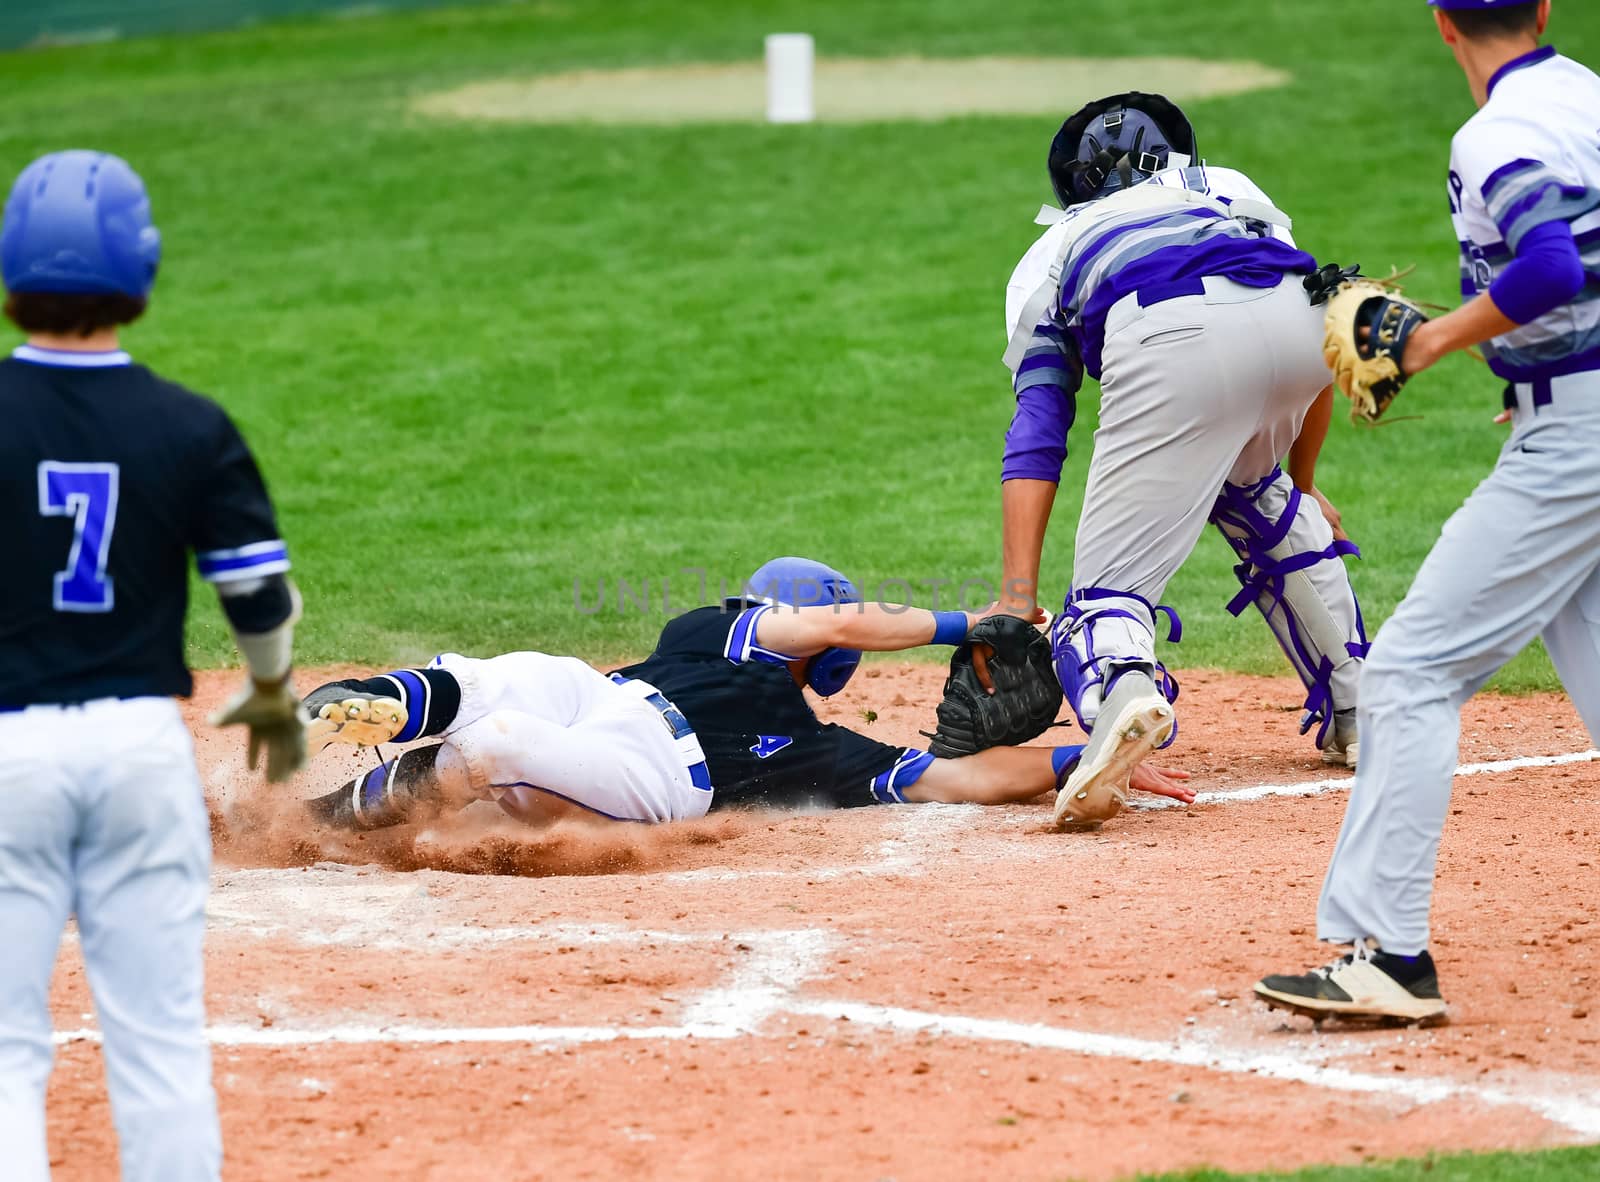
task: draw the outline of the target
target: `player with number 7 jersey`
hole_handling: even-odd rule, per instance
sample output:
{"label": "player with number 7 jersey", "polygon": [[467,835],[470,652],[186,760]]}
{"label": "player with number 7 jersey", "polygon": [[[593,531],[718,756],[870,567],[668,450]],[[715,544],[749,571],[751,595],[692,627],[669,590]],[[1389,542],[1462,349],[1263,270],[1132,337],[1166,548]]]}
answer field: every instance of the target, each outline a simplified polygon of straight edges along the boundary
{"label": "player with number 7 jersey", "polygon": [[304,760],[304,735],[289,682],[292,630],[300,605],[258,465],[221,407],[139,366],[120,348],[119,330],[144,312],[161,250],[143,183],[124,160],[100,153],[71,150],[42,157],[21,174],[7,202],[0,237],[7,315],[28,337],[0,367],[0,518],[6,525],[8,571],[0,584],[0,931],[5,933],[6,964],[0,968],[0,1136],[8,1181],[41,1182],[49,1177],[44,1093],[51,1063],[50,977],[63,924],[76,913],[85,965],[98,1008],[124,1180],[207,1182],[220,1176],[221,1147],[204,1025],[201,947],[210,862],[209,822],[188,731],[173,699],[192,690],[183,650],[189,552],[219,591],[252,681],[214,722],[247,725],[252,756],[266,749],[268,778],[283,778]]}

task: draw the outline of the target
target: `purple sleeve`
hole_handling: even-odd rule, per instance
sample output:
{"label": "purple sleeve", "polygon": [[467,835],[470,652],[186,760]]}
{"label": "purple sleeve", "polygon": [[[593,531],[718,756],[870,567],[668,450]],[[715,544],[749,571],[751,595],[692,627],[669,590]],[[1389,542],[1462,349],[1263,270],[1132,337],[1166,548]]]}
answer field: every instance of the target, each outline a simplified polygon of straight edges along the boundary
{"label": "purple sleeve", "polygon": [[1570,224],[1562,219],[1539,224],[1523,233],[1513,261],[1490,287],[1490,294],[1495,304],[1506,316],[1519,324],[1528,324],[1572,300],[1585,286],[1586,274]]}
{"label": "purple sleeve", "polygon": [[1075,398],[1062,386],[1040,384],[1017,390],[1015,415],[1006,436],[1001,480],[1034,479],[1059,483],[1067,452],[1067,436],[1075,417]]}

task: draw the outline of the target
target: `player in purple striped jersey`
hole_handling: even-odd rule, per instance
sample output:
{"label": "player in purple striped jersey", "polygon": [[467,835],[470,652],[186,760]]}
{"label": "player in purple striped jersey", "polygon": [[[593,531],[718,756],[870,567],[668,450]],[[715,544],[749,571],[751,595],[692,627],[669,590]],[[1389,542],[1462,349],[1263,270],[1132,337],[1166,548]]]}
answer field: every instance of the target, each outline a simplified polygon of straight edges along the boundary
{"label": "player in purple striped jersey", "polygon": [[1600,376],[1600,75],[1540,42],[1550,16],[1550,0],[1432,0],[1439,30],[1463,71],[1478,110],[1454,136],[1448,180],[1449,208],[1461,249],[1463,306],[1416,328],[1401,361],[1407,373],[1418,373],[1451,352],[1481,344],[1498,378],[1512,431],[1493,470],[1445,525],[1405,598],[1377,636],[1363,683],[1362,724],[1369,757],[1358,773],[1318,907],[1318,939],[1355,946],[1351,954],[1308,974],[1265,977],[1255,991],[1266,1003],[1310,1015],[1432,1022],[1447,1012],[1429,947],[1434,871],[1456,767],[1461,707],[1499,668],[1540,636],[1592,739],[1600,739]]}
{"label": "player in purple striped jersey", "polygon": [[[1005,609],[1039,617],[1034,597],[1046,528],[1084,375],[1101,381],[1100,419],[1076,538],[1071,589],[1054,626],[1055,666],[1067,697],[1091,738],[1079,768],[1058,800],[1056,822],[1063,828],[1096,825],[1121,807],[1115,790],[1130,767],[1174,736],[1176,684],[1155,657],[1155,617],[1168,614],[1177,640],[1177,618],[1159,599],[1209,521],[1218,526],[1241,557],[1236,614],[1255,601],[1307,688],[1305,729],[1320,723],[1316,739],[1327,762],[1355,765],[1355,684],[1365,645],[1360,615],[1341,557],[1354,552],[1310,478],[1332,404],[1322,355],[1323,319],[1301,282],[1317,263],[1294,245],[1289,221],[1244,174],[1201,162],[1188,118],[1162,96],[1130,93],[1093,102],[1064,123],[1051,148],[1048,168],[1063,209],[1045,208],[1039,220],[1049,227],[1019,265],[1008,289],[1009,366],[1017,400],[1003,471]],[[1298,484],[1278,466],[1291,453]]]}

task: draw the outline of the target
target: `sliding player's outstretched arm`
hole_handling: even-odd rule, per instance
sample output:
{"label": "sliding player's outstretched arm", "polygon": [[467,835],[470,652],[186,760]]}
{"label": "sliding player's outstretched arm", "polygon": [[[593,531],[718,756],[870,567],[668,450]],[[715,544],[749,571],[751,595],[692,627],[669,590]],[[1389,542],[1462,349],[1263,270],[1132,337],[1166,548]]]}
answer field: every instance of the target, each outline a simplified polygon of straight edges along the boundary
{"label": "sliding player's outstretched arm", "polygon": [[[968,803],[990,805],[1027,802],[1059,786],[1073,766],[1082,748],[997,747],[957,759],[935,759],[917,781],[902,790],[907,803]],[[1133,771],[1129,787],[1186,803],[1193,802],[1195,791],[1186,785],[1190,773],[1140,764]]]}
{"label": "sliding player's outstretched arm", "polygon": [[755,638],[760,647],[794,660],[835,648],[863,651],[898,651],[933,644],[959,644],[982,614],[959,611],[934,611],[897,605],[866,603],[848,603],[801,607],[775,603],[761,612],[755,626]]}

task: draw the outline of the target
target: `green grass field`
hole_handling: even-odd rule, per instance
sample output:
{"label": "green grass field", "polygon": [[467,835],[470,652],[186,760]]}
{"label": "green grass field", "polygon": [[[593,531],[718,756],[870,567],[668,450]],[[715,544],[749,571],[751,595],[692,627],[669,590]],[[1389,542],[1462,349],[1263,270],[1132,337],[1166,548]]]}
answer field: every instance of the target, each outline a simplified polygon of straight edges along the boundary
{"label": "green grass field", "polygon": [[1287,1174],[1260,1174],[1238,1175],[1206,1170],[1154,1177],[1141,1176],[1142,1182],[1586,1182],[1600,1175],[1600,1149],[1572,1149],[1539,1154],[1498,1154],[1450,1156],[1349,1167],[1314,1168]]}
{"label": "green grass field", "polygon": [[[535,647],[605,658],[645,650],[659,625],[660,579],[689,566],[735,582],[775,552],[815,553],[867,582],[998,577],[998,458],[1011,400],[999,358],[1002,285],[1032,236],[1052,118],[969,119],[923,124],[616,128],[446,125],[407,114],[410,96],[462,81],[575,67],[756,57],[765,31],[803,26],[826,54],[1183,53],[1256,59],[1294,71],[1290,88],[1193,105],[1205,155],[1250,171],[1296,219],[1301,243],[1324,258],[1420,266],[1413,291],[1449,302],[1457,268],[1442,192],[1449,136],[1472,106],[1420,3],[1400,21],[1394,0],[1348,0],[1332,10],[1289,0],[1197,7],[1178,0],[1027,0],[982,12],[961,0],[615,2],[605,4],[513,3],[263,27],[245,32],[4,55],[0,171],[60,145],[90,145],[126,154],[149,178],[168,253],[152,316],[129,335],[139,358],[223,400],[245,426],[272,483],[308,606],[299,650],[305,662],[414,660],[439,650]],[[1406,409],[1426,417],[1364,434],[1338,421],[1320,475],[1368,558],[1355,572],[1371,623],[1392,610],[1444,518],[1493,463],[1499,384],[1470,361],[1454,360],[1412,388]],[[1275,671],[1282,664],[1259,621],[1227,617],[1231,554],[1210,536],[1167,594],[1189,624],[1173,663]],[[1064,592],[1094,399],[1086,396],[1047,558],[1046,598]],[[1600,47],[1600,13],[1569,4],[1558,13],[1558,43],[1580,57]],[[207,593],[192,627],[196,663],[228,663],[230,643]],[[1509,688],[1553,685],[1545,658],[1527,653],[1500,682]],[[618,611],[616,580],[650,580],[656,612]],[[605,578],[609,607],[591,615],[575,610],[574,586]]]}

